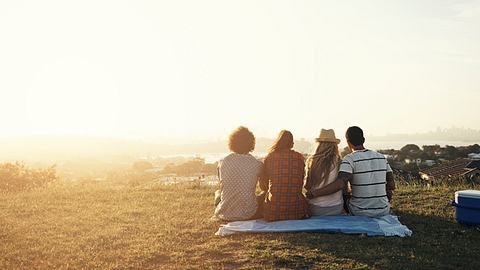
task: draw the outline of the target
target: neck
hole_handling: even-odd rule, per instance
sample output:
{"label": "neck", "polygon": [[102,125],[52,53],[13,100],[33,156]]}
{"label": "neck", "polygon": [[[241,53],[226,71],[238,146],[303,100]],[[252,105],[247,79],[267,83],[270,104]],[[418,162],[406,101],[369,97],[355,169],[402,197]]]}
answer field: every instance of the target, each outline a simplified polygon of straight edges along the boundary
{"label": "neck", "polygon": [[354,146],[353,149],[356,150],[354,151],[365,150],[364,146],[362,145],[358,146]]}

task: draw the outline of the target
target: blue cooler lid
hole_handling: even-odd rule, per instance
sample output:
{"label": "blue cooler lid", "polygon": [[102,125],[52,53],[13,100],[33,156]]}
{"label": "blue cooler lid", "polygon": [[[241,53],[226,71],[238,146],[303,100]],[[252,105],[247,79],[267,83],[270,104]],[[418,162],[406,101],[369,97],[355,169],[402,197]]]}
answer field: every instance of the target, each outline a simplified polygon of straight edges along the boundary
{"label": "blue cooler lid", "polygon": [[476,201],[477,199],[480,203],[480,191],[478,190],[462,190],[464,191],[459,191],[455,192],[455,203],[459,204],[459,199],[472,199]]}

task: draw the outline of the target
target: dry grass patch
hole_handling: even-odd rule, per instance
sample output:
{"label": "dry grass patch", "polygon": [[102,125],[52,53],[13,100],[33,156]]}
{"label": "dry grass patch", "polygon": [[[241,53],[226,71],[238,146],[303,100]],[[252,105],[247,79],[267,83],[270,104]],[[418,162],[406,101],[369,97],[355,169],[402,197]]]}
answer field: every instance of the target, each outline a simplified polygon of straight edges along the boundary
{"label": "dry grass patch", "polygon": [[465,187],[400,187],[393,208],[401,216],[401,220],[415,232],[412,238],[365,237],[353,235],[314,233],[260,234],[234,235],[230,237],[215,237],[214,233],[220,224],[209,221],[212,211],[212,195],[215,187],[187,185],[136,187],[126,187],[103,184],[76,185],[72,184],[59,184],[45,189],[12,194],[2,194],[0,201],[0,269],[184,269],[194,268],[205,269],[257,268],[316,269],[371,269],[452,268],[480,269],[479,254],[480,232],[476,228],[460,226],[453,221],[454,209],[449,205],[454,191]]}

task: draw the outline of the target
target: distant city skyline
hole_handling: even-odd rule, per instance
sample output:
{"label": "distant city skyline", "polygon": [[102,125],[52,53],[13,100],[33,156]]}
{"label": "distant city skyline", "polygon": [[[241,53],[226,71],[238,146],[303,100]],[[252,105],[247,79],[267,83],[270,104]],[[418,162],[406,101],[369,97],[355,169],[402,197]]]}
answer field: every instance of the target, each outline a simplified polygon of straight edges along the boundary
{"label": "distant city skyline", "polygon": [[[0,147],[2,151],[0,161],[25,160],[31,162],[41,161],[48,162],[56,162],[74,159],[100,159],[104,160],[131,159],[146,157],[177,156],[191,156],[200,155],[212,159],[223,157],[228,151],[227,135],[220,140],[177,142],[166,142],[155,138],[147,139],[130,139],[72,136],[29,136],[27,137],[0,137]],[[382,149],[399,149],[407,144],[417,144],[418,146],[438,144],[442,146],[448,145],[457,146],[464,146],[476,144],[480,144],[480,130],[469,130],[456,128],[444,131],[419,134],[401,134],[386,136],[366,136],[366,147],[377,150]],[[303,153],[312,153],[316,147],[315,138],[296,138],[295,149]],[[265,137],[257,136],[257,143],[253,155],[264,155],[273,142],[274,137]],[[340,148],[346,147],[346,142],[342,133],[336,136],[341,139]],[[462,135],[470,132],[469,136]]]}
{"label": "distant city skyline", "polygon": [[412,1],[213,1],[163,1],[141,2],[117,1],[30,1],[0,1],[0,93],[0,136],[83,136],[125,138],[161,138],[165,143],[223,139],[238,125],[246,125],[259,137],[275,137],[281,129],[291,130],[296,138],[313,138],[324,128],[334,128],[340,138],[348,126],[359,125],[368,134],[378,135],[425,132],[451,126],[480,129],[478,105],[480,94],[480,2],[467,0],[455,1],[440,0]]}

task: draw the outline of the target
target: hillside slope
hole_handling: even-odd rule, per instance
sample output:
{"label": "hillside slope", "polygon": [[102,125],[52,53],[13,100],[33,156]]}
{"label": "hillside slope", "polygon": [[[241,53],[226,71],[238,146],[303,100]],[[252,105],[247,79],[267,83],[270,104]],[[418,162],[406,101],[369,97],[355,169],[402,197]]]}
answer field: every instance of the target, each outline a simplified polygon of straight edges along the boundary
{"label": "hillside slope", "polygon": [[454,222],[454,209],[449,205],[455,190],[469,187],[438,187],[429,189],[418,187],[400,187],[394,201],[394,211],[401,217],[401,221],[415,232],[411,238],[391,238],[319,233],[302,233],[237,235],[222,238],[213,235],[219,224],[209,220],[212,210],[212,195],[214,187],[189,185],[137,187],[118,187],[110,185],[92,184],[81,185],[61,184],[47,189],[0,196],[0,269],[146,269],[197,268],[204,269],[235,268],[317,268],[330,269],[343,268],[366,269],[452,269],[456,268],[480,269],[480,231],[476,228],[460,226]]}

